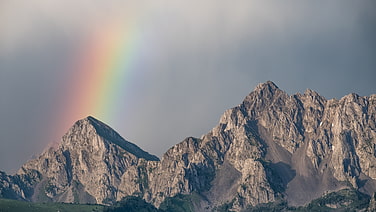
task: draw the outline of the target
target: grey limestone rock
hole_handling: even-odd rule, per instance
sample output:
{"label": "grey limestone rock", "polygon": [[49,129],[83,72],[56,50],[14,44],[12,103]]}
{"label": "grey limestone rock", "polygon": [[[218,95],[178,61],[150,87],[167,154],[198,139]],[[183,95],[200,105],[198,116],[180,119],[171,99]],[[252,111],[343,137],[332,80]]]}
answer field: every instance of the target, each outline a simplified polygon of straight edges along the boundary
{"label": "grey limestone rock", "polygon": [[255,90],[248,95],[240,105],[226,111],[220,119],[219,124],[201,138],[190,137],[172,147],[159,159],[127,141],[109,127],[91,116],[79,121],[66,133],[57,147],[48,149],[39,156],[23,165],[16,175],[12,176],[0,172],[0,189],[2,196],[33,201],[50,201],[111,204],[129,195],[138,196],[158,207],[167,198],[180,194],[200,196],[193,204],[197,211],[210,211],[224,204],[229,204],[232,211],[241,211],[250,206],[282,200],[291,205],[303,205],[330,192],[346,188],[352,188],[372,196],[376,190],[376,95],[366,97],[350,94],[338,100],[334,99],[328,100],[308,88],[305,93],[290,95],[279,89],[272,81],[257,85]]}

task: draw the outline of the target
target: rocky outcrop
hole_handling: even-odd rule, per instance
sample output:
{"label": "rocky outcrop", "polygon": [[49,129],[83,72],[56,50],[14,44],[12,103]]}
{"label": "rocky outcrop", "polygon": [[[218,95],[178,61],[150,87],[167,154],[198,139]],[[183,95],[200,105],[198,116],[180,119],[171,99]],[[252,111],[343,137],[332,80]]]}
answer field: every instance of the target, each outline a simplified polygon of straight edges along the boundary
{"label": "rocky outcrop", "polygon": [[207,134],[198,139],[190,137],[169,149],[160,159],[143,151],[135,145],[127,141],[106,125],[91,117],[78,121],[65,135],[58,147],[49,149],[37,158],[26,163],[15,176],[10,176],[0,173],[0,194],[15,198],[36,201],[53,201],[110,204],[130,195],[139,196],[158,207],[168,197],[173,197],[179,194],[196,196],[194,203],[197,211],[211,211],[225,204],[234,211],[241,211],[249,206],[278,201],[286,201],[291,205],[303,205],[330,192],[350,188],[370,195],[376,192],[376,95],[361,97],[352,93],[339,100],[328,100],[309,89],[303,94],[289,95],[269,81],[257,86],[255,90],[248,95],[241,104],[225,112],[218,125]]}
{"label": "rocky outcrop", "polygon": [[[375,191],[374,167],[370,164],[376,164],[375,149],[375,107],[375,95],[368,97],[361,97],[355,94],[348,95],[339,100],[327,100],[315,92],[308,89],[304,94],[297,94],[290,96],[281,90],[271,81],[258,86],[251,94],[247,96],[242,104],[226,112],[220,122],[227,125],[224,131],[244,127],[248,133],[253,133],[258,143],[262,144],[263,150],[260,159],[265,160],[264,165],[265,170],[270,170],[269,182],[280,182],[271,187],[280,189],[272,189],[286,198],[290,204],[297,205],[305,204],[329,191],[333,191],[348,187],[352,187],[369,194]],[[235,133],[235,138],[245,137],[243,132]],[[271,176],[277,176],[277,179],[270,179]]]}
{"label": "rocky outcrop", "polygon": [[41,178],[41,175],[36,171],[31,171],[27,174],[21,175],[16,175],[12,176],[8,175],[4,172],[0,172],[0,198],[5,198],[21,200],[28,200],[28,198],[33,192],[33,185],[38,182]]}
{"label": "rocky outcrop", "polygon": [[371,197],[368,209],[367,211],[372,212],[372,211],[376,211],[376,193],[374,193]]}
{"label": "rocky outcrop", "polygon": [[[27,197],[33,201],[50,201],[69,202],[92,203],[110,204],[118,199],[119,187],[122,183],[123,175],[127,172],[132,172],[139,162],[145,160],[160,160],[156,157],[145,152],[135,145],[127,141],[106,125],[91,117],[88,117],[75,123],[63,137],[61,142],[57,149],[51,148],[44,152],[39,157],[24,164],[18,172],[16,176],[22,176],[27,175],[31,172],[38,172],[41,176],[38,182],[34,184],[34,191],[32,195]],[[136,181],[130,180],[127,186],[139,186]],[[126,195],[132,195],[132,193],[126,193]]]}

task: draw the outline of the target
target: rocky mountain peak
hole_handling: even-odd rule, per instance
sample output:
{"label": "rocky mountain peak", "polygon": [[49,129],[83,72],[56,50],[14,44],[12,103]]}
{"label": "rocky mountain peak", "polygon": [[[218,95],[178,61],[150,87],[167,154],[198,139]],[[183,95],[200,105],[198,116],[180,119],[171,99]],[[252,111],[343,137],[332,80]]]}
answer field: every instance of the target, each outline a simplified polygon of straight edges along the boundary
{"label": "rocky mountain peak", "polygon": [[278,86],[273,83],[274,82],[268,81],[267,82],[259,84],[244,100],[242,104],[241,103],[240,108],[242,108],[244,112],[248,113],[248,115],[253,116],[253,117],[259,115],[262,111],[266,110],[270,110],[267,108],[277,106],[284,105],[289,96],[287,93],[278,88]]}
{"label": "rocky mountain peak", "polygon": [[[25,163],[18,172],[18,176],[22,176],[29,181],[33,178],[32,185],[26,186],[26,190],[30,190],[34,191],[22,196],[32,201],[43,201],[93,203],[110,204],[117,200],[117,197],[120,187],[125,187],[131,185],[136,188],[135,181],[128,182],[126,186],[121,186],[122,178],[126,173],[133,173],[133,169],[139,163],[144,163],[154,161],[159,161],[159,158],[146,152],[133,143],[127,141],[111,128],[109,126],[93,117],[89,116],[76,122],[67,132],[63,137],[59,145],[55,148],[50,148],[44,152],[38,157]],[[126,193],[126,195],[132,195],[132,193]]]}
{"label": "rocky mountain peak", "polygon": [[270,81],[266,81],[268,82],[258,84],[255,89],[252,93],[256,93],[260,95],[260,96],[267,97],[273,96],[276,92],[281,91],[277,85],[274,82]]}
{"label": "rocky mountain peak", "polygon": [[321,97],[320,94],[315,91],[310,89],[306,89],[305,93],[304,91],[304,96],[319,97]]}
{"label": "rocky mountain peak", "polygon": [[275,83],[271,81],[268,81],[264,83],[260,83],[256,86],[255,90],[257,91],[258,90],[262,90],[266,89],[270,90],[270,91],[279,89],[279,88]]}
{"label": "rocky mountain peak", "polygon": [[158,161],[159,158],[146,152],[140,148],[136,145],[126,140],[117,133],[117,132],[107,125],[91,116],[89,116],[76,122],[68,131],[63,137],[61,145],[65,146],[70,145],[76,146],[78,142],[79,143],[87,142],[89,141],[88,145],[98,145],[98,143],[94,143],[94,141],[98,141],[98,139],[92,139],[95,137],[101,137],[104,142],[114,144],[120,147],[126,151],[134,155],[139,158],[143,158],[147,160]]}
{"label": "rocky mountain peak", "polygon": [[158,207],[167,199],[179,195],[192,195],[195,211],[214,211],[219,207],[225,206],[232,211],[246,211],[248,207],[255,206],[264,203],[283,201],[290,205],[304,205],[330,192],[336,192],[343,189],[352,189],[370,195],[375,194],[376,187],[376,94],[366,97],[350,94],[338,100],[332,99],[328,100],[308,88],[303,94],[299,93],[290,96],[269,80],[257,86],[245,99],[241,104],[225,112],[218,125],[200,139],[190,137],[172,147],[163,155],[161,160],[127,141],[107,125],[91,116],[78,121],[67,131],[58,147],[49,149],[37,158],[25,164],[15,177],[0,172],[0,194],[12,192],[11,198],[19,198],[32,201],[50,201],[111,204],[127,196],[138,196]]}

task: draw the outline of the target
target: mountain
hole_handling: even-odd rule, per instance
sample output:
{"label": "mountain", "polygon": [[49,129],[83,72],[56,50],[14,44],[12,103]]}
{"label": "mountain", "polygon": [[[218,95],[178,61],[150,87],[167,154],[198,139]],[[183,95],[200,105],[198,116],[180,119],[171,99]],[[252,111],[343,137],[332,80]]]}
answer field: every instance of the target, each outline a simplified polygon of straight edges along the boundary
{"label": "mountain", "polygon": [[[76,122],[63,137],[60,144],[56,149],[50,148],[44,152],[37,158],[27,162],[21,168],[13,178],[18,177],[22,177],[32,182],[26,186],[19,186],[30,192],[18,192],[21,198],[37,202],[42,201],[75,202],[86,203],[96,203],[109,204],[117,200],[118,193],[122,191],[119,188],[125,173],[131,168],[144,161],[159,161],[157,157],[149,154],[138,147],[122,138],[119,134],[103,123],[90,116]],[[129,182],[135,184],[137,182]]]}
{"label": "mountain", "polygon": [[240,105],[226,111],[220,119],[219,124],[201,138],[189,137],[169,149],[160,160],[124,139],[108,126],[92,117],[88,117],[75,123],[64,136],[58,147],[48,149],[37,158],[30,161],[23,165],[16,175],[10,176],[0,172],[0,191],[2,197],[21,199],[31,201],[45,201],[111,204],[128,196],[137,196],[154,205],[163,208],[169,202],[187,200],[196,211],[228,210],[241,211],[262,205],[283,202],[290,206],[306,205],[316,199],[323,198],[334,192],[340,195],[351,193],[372,196],[376,191],[376,94],[366,97],[350,94],[338,100],[334,99],[328,100],[308,88],[304,94],[289,95],[280,89],[271,81],[257,85],[255,90],[248,95]]}

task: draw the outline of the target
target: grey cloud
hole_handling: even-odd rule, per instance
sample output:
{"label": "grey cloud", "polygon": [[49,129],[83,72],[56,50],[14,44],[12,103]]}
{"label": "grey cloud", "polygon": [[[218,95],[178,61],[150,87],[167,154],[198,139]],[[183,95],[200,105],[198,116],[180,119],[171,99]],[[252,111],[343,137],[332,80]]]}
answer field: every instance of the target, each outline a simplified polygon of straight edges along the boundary
{"label": "grey cloud", "polygon": [[[115,17],[124,18],[137,17],[132,20],[143,37],[139,69],[129,84],[130,93],[123,97],[124,111],[120,112],[118,121],[109,124],[119,131],[123,136],[158,156],[187,136],[200,136],[215,126],[224,110],[237,105],[259,83],[270,79],[289,93],[303,92],[308,87],[329,98],[339,98],[352,91],[366,96],[376,92],[375,79],[376,56],[375,1],[313,1],[309,2],[293,1],[200,1],[137,1],[51,1],[33,0],[18,5],[12,1],[4,1],[5,7],[0,7],[6,16],[0,23],[1,29],[7,29],[7,33],[0,35],[0,98],[1,102],[0,121],[0,136],[1,148],[0,169],[10,170],[16,168],[31,155],[41,150],[48,141],[40,141],[45,129],[54,124],[50,117],[56,110],[51,102],[59,100],[59,92],[73,72],[63,67],[76,50],[76,44],[82,41],[91,26],[105,23],[107,19]],[[13,154],[18,150],[22,155]]]}

